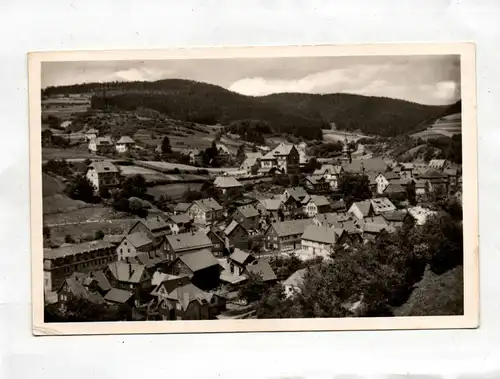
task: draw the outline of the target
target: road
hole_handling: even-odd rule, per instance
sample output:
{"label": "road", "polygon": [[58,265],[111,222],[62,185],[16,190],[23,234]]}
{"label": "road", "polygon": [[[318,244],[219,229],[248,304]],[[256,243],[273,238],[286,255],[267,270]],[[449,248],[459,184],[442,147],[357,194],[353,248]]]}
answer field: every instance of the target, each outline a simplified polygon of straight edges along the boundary
{"label": "road", "polygon": [[134,222],[138,220],[138,218],[125,218],[123,219],[118,219],[102,220],[104,219],[96,220],[91,220],[93,219],[88,220],[75,222],[57,223],[49,224],[45,224],[45,226],[52,227],[65,226],[76,225],[87,224],[98,223],[102,223],[107,222],[105,223],[124,222]]}

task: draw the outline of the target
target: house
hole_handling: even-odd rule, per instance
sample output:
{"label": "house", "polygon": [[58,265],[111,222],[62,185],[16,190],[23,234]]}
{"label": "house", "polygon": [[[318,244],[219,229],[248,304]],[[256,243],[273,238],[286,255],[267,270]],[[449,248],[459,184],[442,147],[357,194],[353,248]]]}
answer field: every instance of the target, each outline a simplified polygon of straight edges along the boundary
{"label": "house", "polygon": [[236,195],[242,191],[243,185],[233,177],[229,176],[218,176],[214,181],[214,187],[220,191],[224,195]]}
{"label": "house", "polygon": [[170,232],[170,227],[164,219],[158,215],[152,215],[142,219],[138,220],[129,230],[128,234],[139,232],[147,236],[152,242],[153,246],[153,250],[164,250],[165,235]]}
{"label": "house", "polygon": [[394,228],[385,224],[381,224],[371,223],[365,222],[367,223],[363,223],[362,228],[361,226],[363,233],[363,239],[367,241],[371,241],[375,240],[380,237],[383,233],[390,233],[394,231]]}
{"label": "house", "polygon": [[283,282],[283,286],[286,298],[290,298],[301,292],[301,287],[304,281],[304,279],[307,273],[307,268],[303,268],[296,271],[288,278]]}
{"label": "house", "polygon": [[116,252],[115,245],[105,241],[99,240],[65,246],[54,249],[44,249],[43,255],[44,275],[44,288],[45,292],[50,292],[59,287],[64,280],[69,277],[75,272],[82,272],[84,273],[104,268],[107,264],[116,260]]}
{"label": "house", "polygon": [[249,205],[244,205],[237,208],[234,212],[231,217],[232,220],[236,221],[243,226],[246,230],[253,230],[258,228],[259,226],[260,215],[258,210],[252,205],[248,204]]}
{"label": "house", "polygon": [[96,304],[100,304],[104,303],[104,298],[97,289],[96,284],[91,277],[81,273],[75,272],[74,274],[64,280],[60,287],[56,290],[58,302],[61,308],[66,308],[66,303],[74,299],[84,299]]}
{"label": "house", "polygon": [[327,192],[331,189],[330,184],[325,178],[324,176],[316,175],[310,175],[305,178],[304,183],[304,184],[309,191],[318,193],[323,192]]}
{"label": "house", "polygon": [[87,141],[91,141],[92,139],[96,139],[99,133],[97,129],[92,128],[88,130],[87,130],[84,134]]}
{"label": "house", "polygon": [[313,219],[301,219],[299,220],[290,220],[271,224],[265,232],[265,247],[270,250],[283,251],[298,250],[301,246],[301,237],[307,226],[314,224]]}
{"label": "house", "polygon": [[153,250],[153,241],[146,235],[140,232],[135,232],[125,236],[120,244],[117,249],[117,253],[118,261],[130,262],[132,258],[136,258],[139,252],[148,252]]}
{"label": "house", "polygon": [[284,207],[285,216],[289,218],[299,213],[302,214],[305,205],[309,200],[310,197],[303,187],[294,187],[286,189],[282,195],[282,199]]}
{"label": "house", "polygon": [[281,199],[264,199],[257,202],[256,208],[260,213],[263,218],[268,218],[272,222],[276,222],[280,220],[280,215],[283,215],[284,209],[284,205]]}
{"label": "house", "polygon": [[87,167],[85,176],[92,184],[97,192],[104,188],[109,189],[119,186],[120,184],[121,175],[119,170],[114,164],[109,161],[103,161],[94,161]]}
{"label": "house", "polygon": [[285,202],[291,197],[296,200],[296,201],[301,203],[303,201],[309,196],[306,190],[302,187],[292,187],[285,189],[285,190],[282,195],[282,201]]}
{"label": "house", "polygon": [[447,164],[447,161],[444,159],[431,159],[429,163],[428,168],[441,171],[444,170]]}
{"label": "house", "polygon": [[185,214],[172,215],[167,218],[166,222],[170,229],[170,234],[177,234],[186,232],[190,231],[193,225],[193,221],[189,214],[183,213]]}
{"label": "house", "polygon": [[119,153],[123,153],[128,151],[135,145],[135,141],[131,138],[128,136],[123,136],[116,142],[115,147],[117,152]]}
{"label": "house", "polygon": [[221,267],[218,261],[209,250],[203,250],[182,255],[170,264],[169,270],[172,275],[181,276],[187,276],[194,285],[202,289],[209,290],[218,286],[220,277]]}
{"label": "house", "polygon": [[366,200],[362,201],[354,202],[349,209],[348,212],[349,213],[355,216],[358,220],[362,220],[363,218],[373,216],[374,212],[372,204],[370,200]]}
{"label": "house", "polygon": [[428,192],[437,192],[448,193],[449,188],[448,177],[446,173],[430,168],[425,173],[420,175],[420,179],[424,180],[429,183],[428,186]]}
{"label": "house", "polygon": [[226,228],[225,228],[223,233],[225,237],[225,244],[227,249],[230,249],[232,247],[236,247],[244,250],[248,250],[250,246],[249,247],[250,235],[249,230],[235,220],[232,220]]}
{"label": "house", "polygon": [[396,182],[391,182],[385,189],[383,193],[386,196],[393,199],[405,199],[407,195],[407,191],[405,187],[401,184]]}
{"label": "house", "polygon": [[278,279],[272,268],[268,262],[264,260],[260,259],[248,264],[242,274],[247,277],[252,274],[257,275],[261,277],[264,283],[270,284],[275,283]]}
{"label": "house", "polygon": [[151,276],[144,265],[136,263],[128,263],[121,261],[117,261],[108,264],[106,268],[102,271],[108,279],[112,287],[128,291],[134,292],[139,289],[148,289],[151,285]]}
{"label": "house", "polygon": [[260,166],[260,161],[263,156],[262,153],[258,152],[253,152],[251,153],[246,153],[246,157],[244,161],[240,165],[239,169],[245,172],[247,176],[248,175],[251,175],[254,168],[255,167],[257,167],[257,171]]}
{"label": "house", "polygon": [[390,171],[392,172],[389,172],[381,173],[376,176],[375,180],[377,184],[377,193],[380,194],[384,193],[385,190],[391,181],[396,180],[401,180],[400,175],[396,174],[397,173]]}
{"label": "house", "polygon": [[318,214],[330,212],[330,203],[326,197],[317,195],[311,195],[308,201],[304,206],[304,213],[309,217],[313,217]]}
{"label": "house", "polygon": [[274,168],[278,170],[282,173],[291,175],[298,174],[300,169],[300,155],[297,149],[294,145],[282,143],[277,146],[277,147],[270,151],[262,157],[260,161],[262,170],[269,171]]}
{"label": "house", "polygon": [[333,228],[325,227],[326,226],[309,225],[305,230],[301,237],[301,244],[303,252],[307,253],[312,258],[319,256],[326,258],[334,252],[334,247],[336,242],[337,236]]}
{"label": "house", "polygon": [[386,197],[382,197],[380,198],[372,199],[370,200],[373,210],[374,215],[378,215],[385,212],[391,212],[396,210],[396,208],[392,202]]}
{"label": "house", "polygon": [[454,189],[458,187],[458,179],[460,174],[459,169],[450,167],[447,168],[442,172],[447,175],[449,187]]}
{"label": "house", "polygon": [[116,288],[112,288],[106,295],[104,298],[107,303],[113,305],[127,305],[130,309],[134,307],[135,304],[134,299],[134,293],[135,292]]}
{"label": "house", "polygon": [[327,227],[343,227],[343,225],[350,222],[354,223],[351,225],[354,225],[355,218],[353,218],[353,214],[349,213],[325,213],[323,214],[318,214],[313,218],[315,225]]}
{"label": "house", "polygon": [[312,176],[316,177],[319,176],[323,177],[328,184],[329,182],[330,189],[335,190],[338,188],[338,184],[340,176],[343,171],[342,165],[324,164],[320,169],[317,169],[313,172]]}
{"label": "house", "polygon": [[244,271],[247,265],[251,263],[255,260],[255,257],[249,253],[237,248],[233,252],[228,258],[228,262],[230,271],[233,275],[240,276]]}
{"label": "house", "polygon": [[186,203],[180,202],[179,204],[178,202],[174,208],[174,215],[183,214],[181,213],[186,213],[191,203]]}
{"label": "house", "polygon": [[195,224],[207,225],[212,223],[221,219],[223,215],[223,208],[215,199],[211,198],[204,198],[206,199],[197,200],[191,203],[191,204],[187,210],[187,212],[191,217],[194,221]]}
{"label": "house", "polygon": [[362,174],[366,174],[368,172],[375,172],[377,173],[386,172],[388,167],[387,163],[383,160],[379,158],[371,158],[367,159],[354,159],[350,162],[344,162],[342,167],[345,172]]}
{"label": "house", "polygon": [[161,293],[158,302],[158,311],[163,320],[205,320],[214,319],[221,311],[225,309],[225,303],[224,299],[216,294],[206,292],[197,287],[192,282],[178,287],[166,294]]}
{"label": "house", "polygon": [[70,120],[65,120],[67,121],[63,121],[60,125],[61,128],[66,129],[70,126],[72,125],[72,121]]}
{"label": "house", "polygon": [[101,154],[112,153],[115,149],[113,142],[110,137],[106,136],[102,136],[104,137],[99,137],[93,138],[89,141],[88,150],[93,153],[97,154]]}
{"label": "house", "polygon": [[402,227],[406,221],[407,222],[408,222],[413,220],[412,216],[405,210],[395,210],[397,211],[389,212],[385,212],[381,213],[381,215],[388,225],[395,227]]}
{"label": "house", "polygon": [[216,143],[216,146],[218,155],[223,156],[230,156],[231,154],[230,150],[227,147],[227,146],[219,142],[220,143]]}
{"label": "house", "polygon": [[121,234],[117,235],[105,235],[102,240],[108,242],[117,246],[122,242],[125,235]]}
{"label": "house", "polygon": [[226,249],[226,242],[225,237],[223,231],[213,226],[212,226],[207,233],[207,237],[211,240],[212,246],[212,251],[213,255],[217,257],[221,257],[225,255]]}
{"label": "house", "polygon": [[212,242],[204,232],[200,231],[196,232],[193,231],[188,233],[182,233],[175,235],[168,235],[166,238],[166,245],[167,259],[172,262],[176,260],[180,255],[190,254],[201,251],[207,251],[211,252],[212,248]]}
{"label": "house", "polygon": [[376,178],[378,177],[379,173],[377,172],[373,172],[369,171],[371,172],[367,172],[363,175],[366,175],[368,179],[369,183],[369,188],[372,193],[376,192],[377,190],[378,184]]}
{"label": "house", "polygon": [[419,180],[415,180],[415,192],[416,196],[420,197],[425,195],[428,192],[430,184],[425,180],[421,179],[417,179]]}
{"label": "house", "polygon": [[184,150],[183,153],[185,155],[189,158],[189,162],[191,165],[200,164],[201,157],[200,153],[202,153],[197,149],[186,149],[188,150]]}

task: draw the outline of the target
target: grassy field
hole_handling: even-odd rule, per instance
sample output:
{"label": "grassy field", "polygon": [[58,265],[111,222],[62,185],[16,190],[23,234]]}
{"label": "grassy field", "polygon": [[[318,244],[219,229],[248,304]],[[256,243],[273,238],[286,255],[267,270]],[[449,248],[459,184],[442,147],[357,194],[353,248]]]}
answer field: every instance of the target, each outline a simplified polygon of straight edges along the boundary
{"label": "grassy field", "polygon": [[156,198],[158,198],[163,195],[169,196],[171,198],[176,201],[180,200],[182,196],[188,189],[194,191],[198,191],[202,187],[203,183],[174,183],[172,184],[160,185],[148,188],[148,193]]}
{"label": "grassy field", "polygon": [[362,138],[372,138],[372,137],[357,133],[352,133],[341,131],[324,129],[323,132],[323,139],[327,142],[344,141],[345,137],[349,142],[353,141],[356,141]]}
{"label": "grassy field", "polygon": [[85,146],[80,146],[63,149],[64,148],[42,148],[42,160],[59,159],[71,159],[102,158],[104,157],[97,156],[88,152],[87,145],[83,145]]}
{"label": "grassy field", "polygon": [[46,117],[50,115],[55,116],[63,120],[71,118],[72,115],[76,113],[81,113],[86,112],[89,107],[88,104],[71,104],[71,105],[59,107],[54,107],[46,108],[42,109],[42,117]]}
{"label": "grassy field", "polygon": [[234,171],[238,171],[238,167],[224,168],[203,168],[182,164],[169,162],[155,161],[141,161],[139,162],[144,163],[160,169],[171,170],[176,169],[188,171],[195,171],[203,169],[213,173],[228,172]]}
{"label": "grassy field", "polygon": [[160,180],[168,179],[168,176],[157,171],[151,169],[145,168],[139,166],[119,165],[122,175],[126,177],[135,175],[139,174],[143,176],[149,182],[153,181]]}

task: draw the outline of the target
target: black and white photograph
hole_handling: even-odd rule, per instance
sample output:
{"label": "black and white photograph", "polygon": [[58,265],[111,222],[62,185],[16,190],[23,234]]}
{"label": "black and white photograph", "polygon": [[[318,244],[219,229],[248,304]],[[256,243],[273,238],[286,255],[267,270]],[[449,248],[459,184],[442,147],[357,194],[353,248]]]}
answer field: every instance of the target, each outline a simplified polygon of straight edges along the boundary
{"label": "black and white photograph", "polygon": [[474,47],[467,44],[415,45],[349,47],[211,48],[162,51],[30,53],[30,101],[33,325],[35,334],[79,334],[191,332],[455,328],[478,327],[477,293],[477,198]]}

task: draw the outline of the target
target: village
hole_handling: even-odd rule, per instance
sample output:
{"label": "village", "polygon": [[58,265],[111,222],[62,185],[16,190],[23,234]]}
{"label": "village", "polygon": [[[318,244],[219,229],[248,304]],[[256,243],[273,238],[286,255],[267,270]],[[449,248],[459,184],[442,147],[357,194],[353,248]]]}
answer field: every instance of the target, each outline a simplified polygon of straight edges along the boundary
{"label": "village", "polygon": [[[173,198],[167,189],[153,192],[148,189],[133,192],[133,197],[115,202],[114,208],[127,213],[130,221],[120,233],[97,233],[94,239],[83,241],[68,239],[58,246],[46,246],[44,250],[44,278],[45,300],[54,320],[62,320],[70,313],[78,321],[75,299],[83,299],[86,304],[94,304],[98,312],[110,310],[109,320],[201,320],[257,318],[259,299],[252,291],[266,292],[279,285],[286,299],[300,294],[305,273],[321,261],[335,261],[336,252],[388,238],[406,224],[415,229],[425,225],[427,219],[437,213],[434,203],[440,199],[454,199],[461,204],[462,166],[444,159],[419,160],[400,162],[388,156],[376,156],[368,148],[343,138],[341,151],[328,158],[310,156],[307,142],[291,143],[284,141],[274,145],[248,145],[234,153],[220,138],[212,143],[212,158],[202,149],[184,149],[185,163],[170,167],[168,173],[192,167],[191,174],[199,174],[201,182],[196,190],[188,190],[191,196]],[[125,135],[114,138],[87,127],[80,134],[89,156],[76,163],[83,165],[82,174],[92,186],[96,198],[111,198],[134,182],[145,181],[141,174],[129,175],[126,184],[120,159],[123,155],[146,172],[166,172],[162,165],[168,163],[131,158],[130,152],[141,148],[134,139]],[[206,160],[218,159],[217,170],[202,167]],[[156,150],[160,155],[166,144],[158,144]],[[55,137],[42,132],[42,139]],[[237,160],[238,166],[227,167]],[[51,232],[47,225],[44,235]],[[122,209],[115,205],[125,203]]]}

